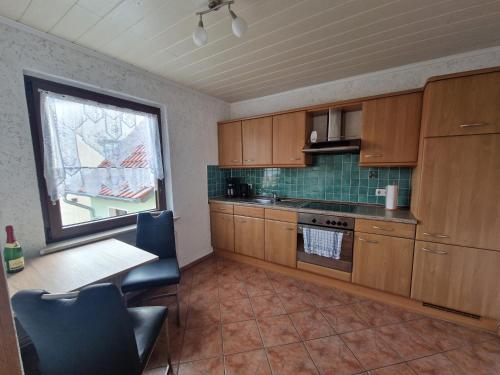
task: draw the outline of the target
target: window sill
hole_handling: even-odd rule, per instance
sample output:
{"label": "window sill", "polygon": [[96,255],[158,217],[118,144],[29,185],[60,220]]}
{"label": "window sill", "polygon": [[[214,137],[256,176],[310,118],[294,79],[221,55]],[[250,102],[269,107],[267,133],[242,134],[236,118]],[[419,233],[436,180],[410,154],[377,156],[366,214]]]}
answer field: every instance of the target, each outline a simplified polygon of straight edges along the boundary
{"label": "window sill", "polygon": [[[39,255],[45,255],[75,247],[102,240],[115,237],[116,236],[128,232],[133,231],[137,228],[135,224],[133,225],[125,226],[120,228],[114,229],[80,237],[62,241],[48,245],[40,250]],[[181,218],[178,216],[174,216],[174,223]]]}

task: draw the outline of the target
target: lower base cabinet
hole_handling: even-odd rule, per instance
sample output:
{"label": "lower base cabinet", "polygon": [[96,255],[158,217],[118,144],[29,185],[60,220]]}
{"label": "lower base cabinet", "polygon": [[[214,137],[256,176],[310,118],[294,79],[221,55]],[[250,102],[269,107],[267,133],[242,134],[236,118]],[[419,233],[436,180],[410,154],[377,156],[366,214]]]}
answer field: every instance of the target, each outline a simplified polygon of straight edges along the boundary
{"label": "lower base cabinet", "polygon": [[212,246],[215,248],[234,252],[234,226],[233,215],[214,211],[211,211],[210,215],[211,223],[211,230]]}
{"label": "lower base cabinet", "polygon": [[355,237],[352,281],[358,284],[407,297],[409,297],[411,281],[413,256],[413,249],[414,241],[409,239],[380,235],[356,232]]}
{"label": "lower base cabinet", "polygon": [[296,268],[297,229],[296,223],[291,223],[272,220],[265,220],[265,260],[287,266]]}
{"label": "lower base cabinet", "polygon": [[235,214],[234,219],[235,245],[235,252],[241,254],[261,259],[265,259],[264,240],[265,226],[264,219],[241,216],[236,216]]}
{"label": "lower base cabinet", "polygon": [[412,285],[412,298],[429,303],[460,311],[492,318],[500,319],[500,295],[498,291],[500,267],[500,252],[449,245],[417,241],[415,245],[415,254]]}

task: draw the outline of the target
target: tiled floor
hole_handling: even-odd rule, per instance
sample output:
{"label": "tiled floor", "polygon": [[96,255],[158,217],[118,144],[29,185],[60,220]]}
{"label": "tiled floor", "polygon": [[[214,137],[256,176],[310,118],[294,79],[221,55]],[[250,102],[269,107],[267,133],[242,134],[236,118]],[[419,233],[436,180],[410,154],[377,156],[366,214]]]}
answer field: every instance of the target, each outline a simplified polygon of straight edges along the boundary
{"label": "tiled floor", "polygon": [[[156,300],[156,304],[164,303],[171,307],[170,342],[175,373],[179,375],[210,374],[244,375],[283,374],[306,374],[439,375],[500,375],[500,339],[490,334],[422,316],[373,301],[361,299],[337,289],[326,288],[236,262],[214,257],[184,272],[180,288],[181,306],[181,328],[175,325],[175,304],[171,301]],[[163,374],[158,361],[165,353],[154,353],[147,375]],[[165,346],[158,345],[159,351]]]}

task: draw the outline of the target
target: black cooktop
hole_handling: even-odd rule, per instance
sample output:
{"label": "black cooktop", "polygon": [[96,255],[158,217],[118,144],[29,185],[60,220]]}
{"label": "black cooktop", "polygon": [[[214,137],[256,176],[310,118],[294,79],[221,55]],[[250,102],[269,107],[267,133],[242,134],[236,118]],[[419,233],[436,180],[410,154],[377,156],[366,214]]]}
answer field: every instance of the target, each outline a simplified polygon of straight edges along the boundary
{"label": "black cooktop", "polygon": [[325,202],[309,202],[302,206],[302,208],[322,210],[329,211],[334,211],[342,213],[350,213],[354,211],[356,207],[355,205],[349,204],[339,203],[331,202],[333,203]]}

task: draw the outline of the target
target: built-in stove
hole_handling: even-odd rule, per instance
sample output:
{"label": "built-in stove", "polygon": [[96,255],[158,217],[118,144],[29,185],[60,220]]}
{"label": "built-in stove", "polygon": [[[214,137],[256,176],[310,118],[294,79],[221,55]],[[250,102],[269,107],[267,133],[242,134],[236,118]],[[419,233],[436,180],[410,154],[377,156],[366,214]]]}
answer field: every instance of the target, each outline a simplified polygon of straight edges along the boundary
{"label": "built-in stove", "polygon": [[310,209],[314,209],[328,211],[333,211],[341,213],[350,213],[354,211],[356,206],[351,204],[340,203],[332,202],[309,202],[302,206],[302,208]]}

